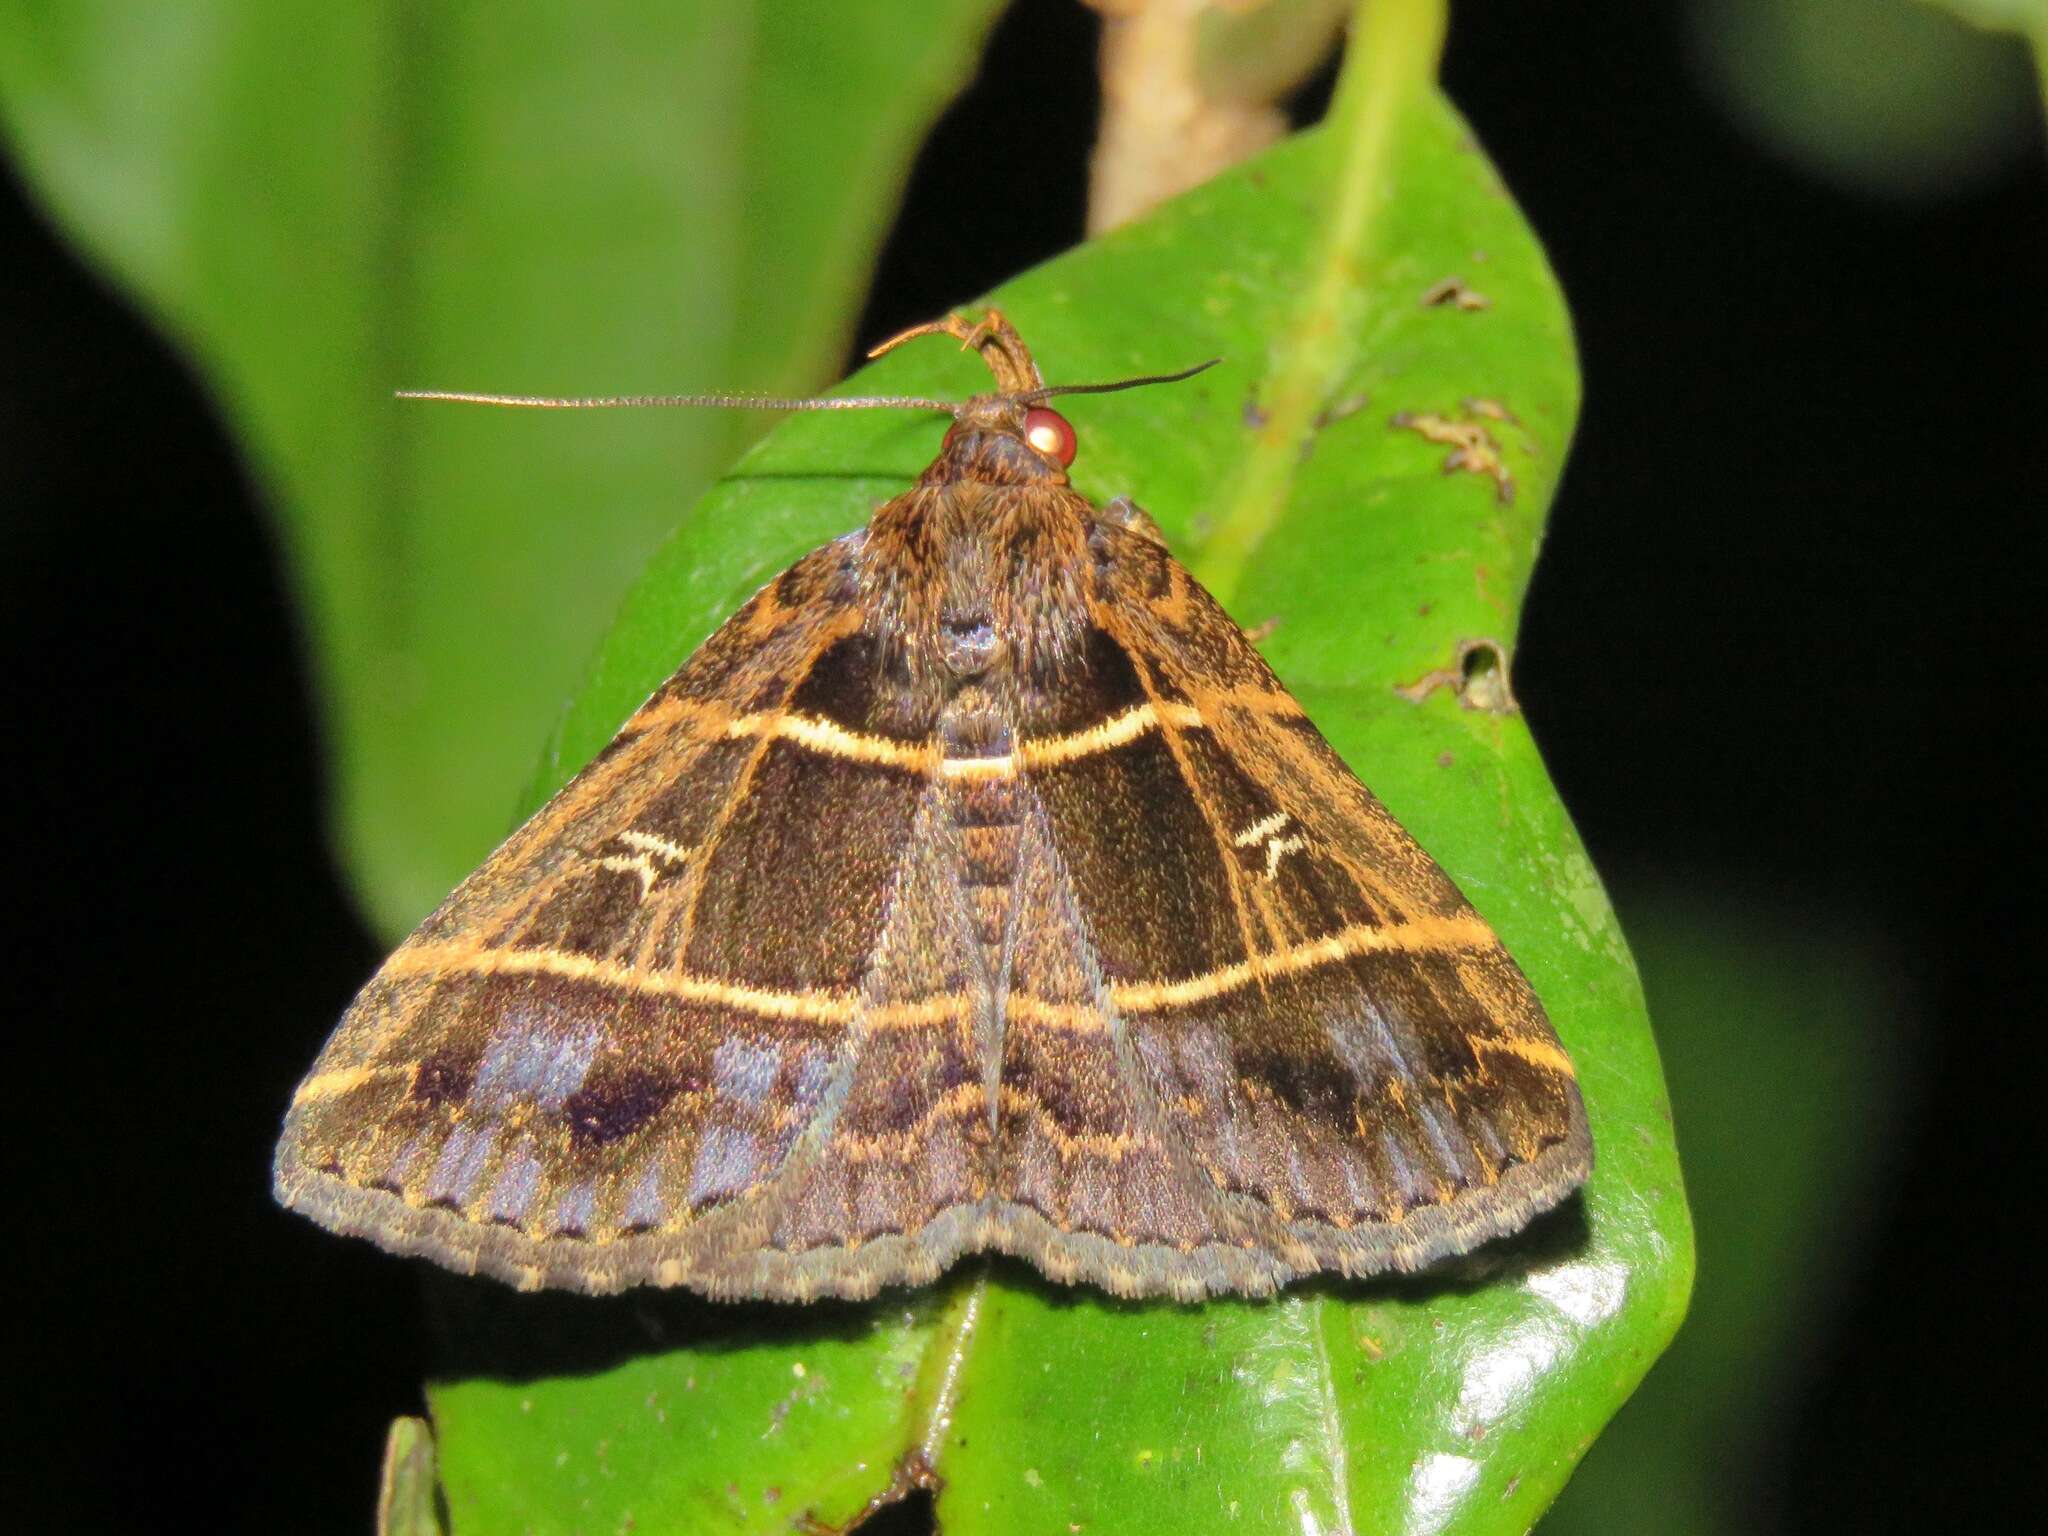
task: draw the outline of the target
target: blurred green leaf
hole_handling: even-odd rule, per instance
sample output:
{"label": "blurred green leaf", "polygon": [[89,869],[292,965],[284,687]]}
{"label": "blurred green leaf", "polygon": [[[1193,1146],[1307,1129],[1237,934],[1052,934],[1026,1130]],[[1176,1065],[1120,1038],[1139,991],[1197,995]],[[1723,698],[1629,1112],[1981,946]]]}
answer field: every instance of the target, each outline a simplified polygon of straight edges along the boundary
{"label": "blurred green leaf", "polygon": [[[1135,494],[1248,623],[1274,622],[1265,650],[1341,752],[1455,877],[1524,963],[1580,1066],[1600,1163],[1582,1203],[1428,1280],[1300,1286],[1275,1301],[1150,1306],[1049,1286],[1012,1263],[965,1264],[942,1285],[861,1305],[730,1308],[667,1293],[593,1302],[449,1282],[453,1366],[429,1389],[456,1531],[778,1531],[805,1520],[838,1527],[920,1476],[938,1480],[938,1516],[949,1533],[1333,1530],[1523,1533],[1676,1329],[1691,1280],[1692,1242],[1658,1062],[1622,936],[1518,716],[1463,709],[1448,688],[1413,703],[1395,690],[1451,663],[1463,640],[1508,644],[1577,410],[1568,318],[1540,250],[1468,130],[1431,87],[1440,10],[1371,5],[1329,122],[1135,225],[1024,276],[996,293],[1054,379],[1092,380],[1226,358],[1193,383],[1073,402],[1083,492]],[[938,446],[939,423],[917,415],[828,414],[791,419],[752,451],[662,549],[633,592],[561,734],[543,790],[562,781],[749,591],[907,485]],[[951,396],[986,386],[977,363],[934,341],[891,354],[848,388]],[[1457,444],[1429,440],[1428,425],[1462,433],[1477,468],[1497,449],[1501,475],[1446,468]],[[551,417],[524,424],[538,436],[579,430]]]}
{"label": "blurred green leaf", "polygon": [[2048,113],[2048,0],[1922,0],[1928,4],[1937,5],[1969,23],[1986,29],[2015,33],[2025,39],[2031,48],[2043,111]]}
{"label": "blurred green leaf", "polygon": [[681,511],[761,424],[743,413],[670,413],[657,423],[587,412],[562,431],[538,432],[528,417],[394,403],[394,388],[445,386],[563,394],[718,388],[806,389],[832,376],[912,153],[965,76],[998,0],[712,0],[652,7],[625,0],[439,7],[380,0],[325,6],[202,0],[161,7],[106,0],[0,0],[0,105],[19,165],[68,233],[140,298],[199,363],[280,517],[323,688],[336,770],[340,843],[362,899],[388,934],[405,932],[502,836],[533,763],[629,582]]}
{"label": "blurred green leaf", "polygon": [[1274,102],[1298,84],[1330,53],[1353,7],[1349,0],[1270,0],[1248,7],[1235,0],[1214,0],[1195,18],[1197,78],[1205,95],[1213,99],[1246,102]]}
{"label": "blurred green leaf", "polygon": [[1884,197],[1928,199],[1953,196],[1998,174],[2031,147],[2039,131],[2039,79],[2031,76],[2023,44],[1958,23],[1955,10],[2017,9],[2017,0],[1964,0],[1951,11],[1923,0],[1687,0],[1691,40],[1704,82],[1740,126],[1769,149],[1824,181]]}
{"label": "blurred green leaf", "polygon": [[1920,0],[1949,11],[1967,21],[1983,27],[2014,32],[2038,39],[2048,34],[2048,0]]}
{"label": "blurred green leaf", "polygon": [[1689,1195],[1711,1262],[1704,1272],[1686,1328],[1663,1362],[1603,1438],[1543,1526],[1546,1536],[1594,1535],[1642,1528],[1645,1497],[1653,1496],[1661,1536],[1741,1536],[1756,1529],[1756,1507],[1769,1498],[1754,1480],[1788,1433],[1787,1414],[1822,1338],[1842,1279],[1856,1271],[1894,1123],[1905,1015],[1912,1010],[1877,930],[1860,930],[1837,910],[1783,907],[1747,896],[1653,887],[1624,901],[1686,1142]]}

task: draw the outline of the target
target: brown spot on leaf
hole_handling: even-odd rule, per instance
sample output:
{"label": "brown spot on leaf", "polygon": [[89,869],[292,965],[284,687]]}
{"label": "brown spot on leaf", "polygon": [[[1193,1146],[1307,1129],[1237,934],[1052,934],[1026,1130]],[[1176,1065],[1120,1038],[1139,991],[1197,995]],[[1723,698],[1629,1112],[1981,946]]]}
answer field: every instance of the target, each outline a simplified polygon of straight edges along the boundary
{"label": "brown spot on leaf", "polygon": [[1370,403],[1370,396],[1363,392],[1354,392],[1329,403],[1319,410],[1313,420],[1315,430],[1320,431],[1365,409]]}
{"label": "brown spot on leaf", "polygon": [[[1389,421],[1394,428],[1416,432],[1427,440],[1453,449],[1441,465],[1445,474],[1464,472],[1483,475],[1493,480],[1499,504],[1513,503],[1515,491],[1514,481],[1502,458],[1500,445],[1484,425],[1472,420],[1461,421],[1432,413],[1402,412],[1396,413]],[[1504,416],[1491,419],[1511,419]]]}
{"label": "brown spot on leaf", "polygon": [[1445,277],[1430,285],[1421,296],[1420,303],[1422,307],[1429,308],[1447,306],[1469,312],[1489,309],[1492,301],[1488,297],[1467,285],[1461,278],[1454,275]]}

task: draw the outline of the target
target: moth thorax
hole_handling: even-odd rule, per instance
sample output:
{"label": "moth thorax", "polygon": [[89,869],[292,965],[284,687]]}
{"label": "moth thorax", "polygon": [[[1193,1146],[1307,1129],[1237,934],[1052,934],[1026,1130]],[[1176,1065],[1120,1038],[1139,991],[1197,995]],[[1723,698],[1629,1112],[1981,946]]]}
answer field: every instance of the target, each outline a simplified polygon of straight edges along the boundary
{"label": "moth thorax", "polygon": [[945,692],[970,679],[1003,676],[1044,683],[1076,656],[1088,620],[1084,584],[1090,568],[1081,498],[1062,488],[955,483],[921,488],[882,507],[871,522],[864,546],[862,583],[870,630],[904,656],[914,688]]}
{"label": "moth thorax", "polygon": [[986,606],[968,611],[948,613],[942,617],[939,641],[941,659],[950,672],[962,679],[977,677],[987,672],[999,657],[1001,647],[992,612]]}

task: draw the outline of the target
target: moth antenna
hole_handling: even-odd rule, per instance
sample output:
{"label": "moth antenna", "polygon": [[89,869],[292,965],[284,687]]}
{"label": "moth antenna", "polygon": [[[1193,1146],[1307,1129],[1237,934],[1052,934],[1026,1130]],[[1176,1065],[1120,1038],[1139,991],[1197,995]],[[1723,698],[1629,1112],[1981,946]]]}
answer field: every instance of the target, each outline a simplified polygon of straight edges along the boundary
{"label": "moth antenna", "polygon": [[1181,382],[1222,363],[1220,356],[1174,373],[1133,377],[1104,383],[1048,386],[1024,392],[1017,397],[1029,406],[1057,396],[1080,394],[1104,394],[1152,385]]}
{"label": "moth antenna", "polygon": [[704,394],[579,397],[532,396],[444,390],[403,390],[394,392],[396,398],[481,404],[535,409],[596,409],[642,407],[712,407],[788,411],[890,408],[931,410],[959,416],[963,404],[920,397],[782,397],[742,394]]}
{"label": "moth antenna", "polygon": [[[789,411],[872,409],[911,409],[936,411],[959,417],[965,404],[922,397],[868,396],[787,397],[731,393],[576,397],[537,396],[449,390],[396,390],[395,398],[539,409],[598,409],[652,407],[702,407]],[[1047,386],[1016,331],[998,310],[990,310],[978,323],[953,315],[903,331],[872,348],[868,355],[875,358],[916,337],[940,333],[960,339],[965,349],[978,349],[996,377],[1000,391],[1030,406],[1061,395],[1110,393],[1149,385],[1181,382],[1221,362],[1214,358],[1182,371],[1095,384]]]}

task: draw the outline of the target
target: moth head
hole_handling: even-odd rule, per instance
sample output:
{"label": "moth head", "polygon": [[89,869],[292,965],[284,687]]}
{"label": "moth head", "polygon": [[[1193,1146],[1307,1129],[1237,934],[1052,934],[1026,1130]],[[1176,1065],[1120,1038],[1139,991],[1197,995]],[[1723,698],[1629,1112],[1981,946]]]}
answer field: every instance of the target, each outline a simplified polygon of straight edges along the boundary
{"label": "moth head", "polygon": [[1045,402],[1062,394],[1104,393],[1147,384],[1178,381],[1213,365],[1215,360],[1172,375],[1147,376],[1104,384],[1048,386],[1020,336],[1001,311],[990,309],[976,322],[955,314],[908,329],[872,348],[868,356],[877,357],[912,339],[928,335],[945,335],[960,341],[964,349],[977,351],[996,379],[997,390],[951,408],[956,419],[947,433],[937,470],[1008,482],[1051,479],[1063,484],[1078,451],[1078,436],[1069,421]]}
{"label": "moth head", "polygon": [[1066,469],[1074,460],[1078,442],[1074,429],[1060,413],[1012,394],[990,394],[963,402],[948,428],[933,473],[940,478],[963,478],[1003,484],[1066,483]]}

